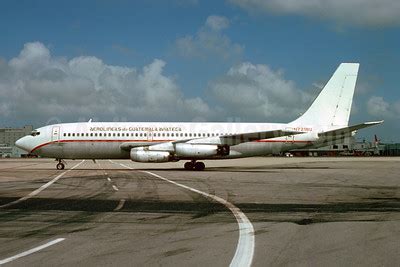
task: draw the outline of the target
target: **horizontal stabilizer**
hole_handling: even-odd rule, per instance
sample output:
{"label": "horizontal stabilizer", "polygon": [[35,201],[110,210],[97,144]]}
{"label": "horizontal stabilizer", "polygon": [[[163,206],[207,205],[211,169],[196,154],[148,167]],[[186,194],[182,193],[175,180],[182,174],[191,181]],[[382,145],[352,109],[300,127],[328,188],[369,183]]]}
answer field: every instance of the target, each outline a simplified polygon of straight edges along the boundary
{"label": "horizontal stabilizer", "polygon": [[384,122],[383,120],[381,121],[367,122],[355,125],[337,129],[329,131],[319,133],[318,136],[321,137],[328,137],[333,136],[331,137],[338,136],[344,136],[344,135],[352,133],[354,131],[368,127],[380,124]]}

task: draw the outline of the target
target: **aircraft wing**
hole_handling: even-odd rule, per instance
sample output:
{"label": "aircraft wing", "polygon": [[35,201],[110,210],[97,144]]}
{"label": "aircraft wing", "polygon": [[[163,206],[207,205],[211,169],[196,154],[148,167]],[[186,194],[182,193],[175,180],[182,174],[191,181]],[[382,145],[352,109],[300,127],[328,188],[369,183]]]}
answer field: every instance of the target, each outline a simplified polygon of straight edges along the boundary
{"label": "aircraft wing", "polygon": [[175,144],[181,143],[200,144],[230,145],[236,145],[242,143],[254,141],[264,139],[268,139],[285,136],[300,134],[305,132],[294,131],[290,130],[273,130],[271,131],[265,131],[246,133],[227,135],[211,137],[205,137],[186,139],[173,141],[161,142],[155,142],[151,143],[145,142],[141,143],[135,142],[126,142],[121,144],[120,148],[124,150],[129,150],[135,147],[146,146],[160,146],[160,150],[166,149],[170,149]]}
{"label": "aircraft wing", "polygon": [[220,136],[211,138],[203,138],[188,140],[179,140],[175,142],[183,141],[183,142],[195,144],[207,144],[230,145],[236,145],[242,143],[254,141],[258,140],[275,138],[285,136],[300,134],[305,133],[303,132],[288,130],[272,130],[270,131],[265,131],[246,133],[227,135]]}
{"label": "aircraft wing", "polygon": [[331,137],[342,136],[347,134],[351,134],[354,131],[368,127],[380,124],[384,122],[383,120],[381,121],[367,122],[355,125],[337,129],[329,131],[319,133],[318,136],[321,137]]}
{"label": "aircraft wing", "polygon": [[146,146],[146,147],[151,145],[155,145],[165,143],[163,142],[151,142],[151,143],[143,141],[144,142],[125,142],[120,145],[120,147],[122,150],[126,150],[128,151],[133,148],[137,147],[141,147]]}

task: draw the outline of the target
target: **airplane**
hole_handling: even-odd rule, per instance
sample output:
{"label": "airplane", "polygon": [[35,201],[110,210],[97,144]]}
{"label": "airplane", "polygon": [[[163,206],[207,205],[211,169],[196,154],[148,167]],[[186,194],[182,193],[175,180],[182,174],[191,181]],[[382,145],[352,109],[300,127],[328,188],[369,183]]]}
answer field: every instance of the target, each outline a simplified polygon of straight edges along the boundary
{"label": "airplane", "polygon": [[367,122],[350,126],[348,125],[352,103],[359,67],[359,63],[341,63],[317,97],[305,113],[290,123],[226,123],[216,122],[212,123],[148,122],[93,122],[63,123],[46,126],[36,129],[30,134],[16,141],[16,146],[33,154],[41,157],[54,158],[58,161],[56,168],[60,170],[65,168],[64,159],[130,159],[136,162],[143,162],[156,163],[186,160],[183,167],[187,170],[204,170],[205,165],[201,160],[228,159],[249,157],[283,153],[294,149],[325,146],[330,143],[338,142],[343,138],[354,135],[357,130],[379,124],[384,121]]}

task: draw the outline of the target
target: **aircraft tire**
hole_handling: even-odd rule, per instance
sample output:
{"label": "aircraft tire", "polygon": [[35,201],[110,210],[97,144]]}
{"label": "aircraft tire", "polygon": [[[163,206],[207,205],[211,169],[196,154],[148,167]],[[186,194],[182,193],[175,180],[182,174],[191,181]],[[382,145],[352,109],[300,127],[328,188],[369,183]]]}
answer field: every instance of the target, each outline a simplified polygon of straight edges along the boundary
{"label": "aircraft tire", "polygon": [[191,162],[187,162],[184,164],[184,168],[187,170],[193,170],[194,166],[195,165]]}
{"label": "aircraft tire", "polygon": [[62,163],[58,163],[56,166],[57,170],[63,170],[65,167],[66,166]]}
{"label": "aircraft tire", "polygon": [[205,164],[202,162],[196,162],[194,166],[194,169],[197,171],[203,171],[205,168]]}

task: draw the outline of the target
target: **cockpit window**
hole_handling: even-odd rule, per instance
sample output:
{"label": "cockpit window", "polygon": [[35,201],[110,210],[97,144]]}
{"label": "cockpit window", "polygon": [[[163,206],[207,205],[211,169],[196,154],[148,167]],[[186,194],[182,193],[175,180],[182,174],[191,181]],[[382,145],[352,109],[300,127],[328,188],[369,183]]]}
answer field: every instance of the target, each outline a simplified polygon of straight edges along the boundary
{"label": "cockpit window", "polygon": [[35,130],[33,131],[32,131],[30,135],[33,136],[41,135],[39,134],[41,133]]}

